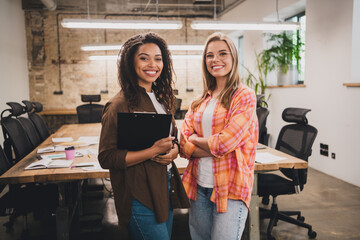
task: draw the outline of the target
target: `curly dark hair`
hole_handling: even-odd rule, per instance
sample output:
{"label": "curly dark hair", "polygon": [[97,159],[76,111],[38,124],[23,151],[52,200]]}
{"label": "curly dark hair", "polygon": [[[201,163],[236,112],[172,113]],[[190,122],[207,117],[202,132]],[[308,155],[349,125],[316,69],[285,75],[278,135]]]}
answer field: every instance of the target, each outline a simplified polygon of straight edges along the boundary
{"label": "curly dark hair", "polygon": [[138,78],[134,66],[134,56],[140,46],[147,43],[155,43],[161,50],[163,65],[163,69],[159,77],[152,85],[152,89],[159,102],[164,105],[166,109],[172,113],[174,113],[176,104],[172,86],[174,84],[172,76],[173,76],[173,68],[171,55],[165,40],[157,34],[150,32],[151,33],[139,34],[128,39],[123,45],[119,53],[118,60],[118,80],[126,98],[128,100],[129,108],[133,109],[138,106],[141,89],[138,84]]}

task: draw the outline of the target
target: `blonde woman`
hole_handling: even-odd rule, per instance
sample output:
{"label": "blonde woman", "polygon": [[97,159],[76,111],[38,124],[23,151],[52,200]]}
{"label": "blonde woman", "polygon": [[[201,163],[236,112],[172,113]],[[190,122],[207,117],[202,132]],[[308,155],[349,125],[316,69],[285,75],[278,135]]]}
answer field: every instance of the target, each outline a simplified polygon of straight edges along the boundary
{"label": "blonde woman", "polygon": [[255,156],[258,137],[258,123],[256,115],[256,96],[252,90],[241,84],[238,69],[238,55],[236,47],[229,37],[221,33],[215,33],[208,37],[203,55],[203,76],[204,90],[201,97],[193,101],[185,117],[181,132],[180,148],[182,156],[190,160],[182,180],[186,191],[191,203],[189,214],[190,233],[193,240],[224,239],[241,239],[248,212],[250,201],[254,175]]}

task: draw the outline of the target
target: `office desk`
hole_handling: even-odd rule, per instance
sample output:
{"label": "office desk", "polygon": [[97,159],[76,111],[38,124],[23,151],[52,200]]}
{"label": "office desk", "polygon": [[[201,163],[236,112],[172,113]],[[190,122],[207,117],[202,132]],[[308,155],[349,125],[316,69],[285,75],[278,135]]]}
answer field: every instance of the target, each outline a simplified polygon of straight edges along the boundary
{"label": "office desk", "polygon": [[[108,170],[103,170],[85,171],[80,168],[41,169],[24,171],[24,168],[36,160],[36,153],[37,149],[53,145],[51,137],[72,137],[76,139],[82,136],[99,136],[101,129],[101,123],[95,123],[91,124],[72,124],[63,126],[46,140],[42,144],[0,177],[0,183],[4,184],[27,183],[37,182],[38,183],[48,183],[50,182],[58,184],[59,190],[59,207],[56,214],[57,228],[57,240],[69,239],[69,217],[71,218],[72,214],[69,214],[69,209],[66,203],[65,188],[67,183],[76,181],[78,183],[82,180],[92,178],[108,178],[109,174]],[[257,151],[264,151],[287,158],[273,163],[261,164],[255,163],[255,172],[273,171],[282,168],[293,168],[300,169],[307,168],[307,162],[270,148],[266,148]],[[255,174],[254,188],[252,194],[251,209],[249,218],[250,220],[250,232],[249,239],[260,239],[259,228],[259,214],[257,190],[257,175]],[[73,164],[84,162],[97,161],[97,156],[91,154],[90,158],[87,156],[75,158]],[[179,157],[176,161],[180,172],[184,171],[188,161]],[[91,148],[98,149],[97,145],[85,147],[86,148]]]}

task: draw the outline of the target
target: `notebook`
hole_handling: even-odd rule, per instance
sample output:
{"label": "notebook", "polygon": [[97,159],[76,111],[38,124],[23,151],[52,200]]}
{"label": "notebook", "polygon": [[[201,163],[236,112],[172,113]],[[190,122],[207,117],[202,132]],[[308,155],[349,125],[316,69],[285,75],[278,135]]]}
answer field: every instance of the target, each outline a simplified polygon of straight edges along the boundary
{"label": "notebook", "polygon": [[38,169],[51,168],[69,168],[73,162],[73,160],[53,160],[50,158],[44,158],[40,160],[32,163],[28,165],[25,169],[26,170]]}
{"label": "notebook", "polygon": [[126,149],[130,151],[135,151],[145,149],[151,147],[153,143],[162,138],[168,137],[170,134],[170,128],[172,116],[171,114],[142,113],[118,113],[118,130],[117,135],[118,133],[117,141],[118,149]]}

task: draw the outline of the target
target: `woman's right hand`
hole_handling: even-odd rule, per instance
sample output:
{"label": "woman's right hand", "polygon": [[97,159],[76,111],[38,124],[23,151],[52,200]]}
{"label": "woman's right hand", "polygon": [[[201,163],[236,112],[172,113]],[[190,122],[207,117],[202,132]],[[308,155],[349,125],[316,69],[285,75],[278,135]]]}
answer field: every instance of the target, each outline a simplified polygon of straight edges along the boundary
{"label": "woman's right hand", "polygon": [[155,142],[152,147],[154,150],[156,154],[156,156],[161,154],[168,153],[171,149],[173,145],[172,141],[176,138],[174,137],[170,136],[166,138],[163,138]]}

